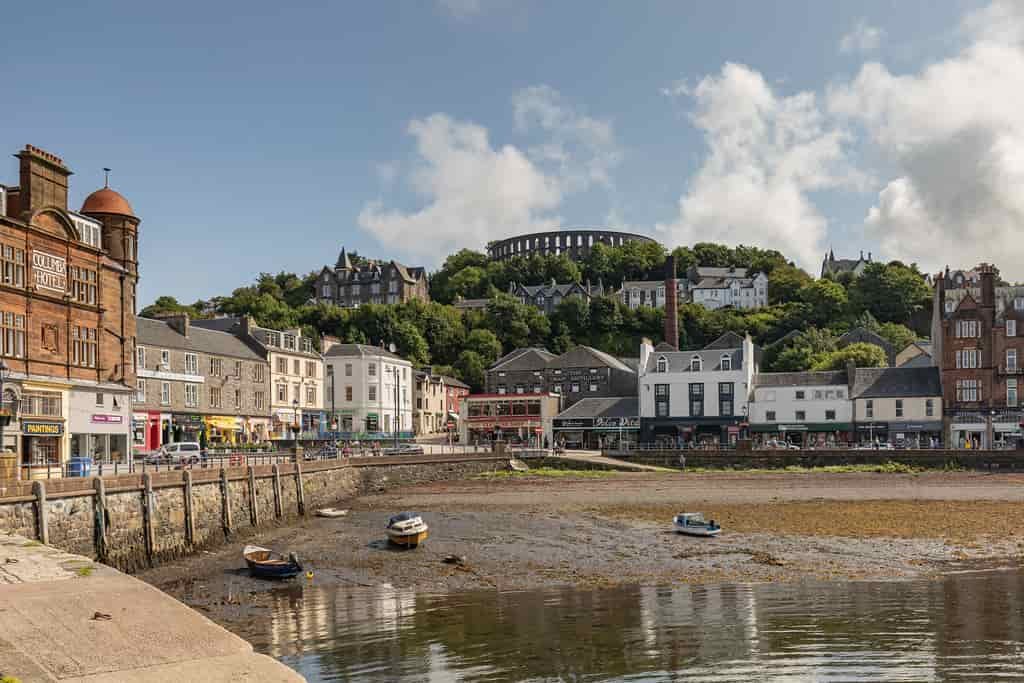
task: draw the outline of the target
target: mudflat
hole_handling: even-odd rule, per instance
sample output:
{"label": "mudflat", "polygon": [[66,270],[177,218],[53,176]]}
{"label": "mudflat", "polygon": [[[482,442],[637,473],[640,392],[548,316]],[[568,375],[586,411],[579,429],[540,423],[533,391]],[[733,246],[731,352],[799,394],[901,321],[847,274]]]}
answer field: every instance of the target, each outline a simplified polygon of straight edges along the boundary
{"label": "mudflat", "polygon": [[[328,585],[378,585],[437,592],[495,588],[506,590],[570,584],[587,587],[628,584],[790,581],[805,579],[892,578],[932,576],[961,568],[1018,566],[1024,552],[1024,475],[957,472],[910,474],[874,473],[664,473],[660,472],[498,476],[399,488],[338,503],[351,512],[337,519],[309,517],[290,526],[259,532],[259,544],[298,554],[313,577],[294,579]],[[262,595],[279,584],[251,579],[243,568],[242,540],[142,573],[139,577],[218,618],[260,604]],[[389,515],[402,510],[419,511],[430,526],[430,539],[417,550],[398,550],[387,546],[384,526]],[[673,513],[699,511],[723,524],[724,534],[714,539],[682,537],[670,530]],[[458,563],[444,562],[448,555],[458,556]]]}

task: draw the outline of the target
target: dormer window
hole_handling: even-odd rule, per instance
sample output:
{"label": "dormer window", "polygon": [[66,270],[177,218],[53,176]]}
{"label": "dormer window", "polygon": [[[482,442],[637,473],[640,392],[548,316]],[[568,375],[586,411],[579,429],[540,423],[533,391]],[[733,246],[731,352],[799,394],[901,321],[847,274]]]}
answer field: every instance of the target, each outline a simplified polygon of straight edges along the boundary
{"label": "dormer window", "polygon": [[731,364],[731,356],[727,354],[722,354],[721,359],[721,370],[725,371],[729,371],[732,369]]}
{"label": "dormer window", "polygon": [[668,370],[668,362],[666,357],[662,356],[657,359],[657,373],[666,373]]}
{"label": "dormer window", "polygon": [[700,372],[702,369],[702,363],[700,357],[694,354],[690,361],[690,370],[696,372]]}

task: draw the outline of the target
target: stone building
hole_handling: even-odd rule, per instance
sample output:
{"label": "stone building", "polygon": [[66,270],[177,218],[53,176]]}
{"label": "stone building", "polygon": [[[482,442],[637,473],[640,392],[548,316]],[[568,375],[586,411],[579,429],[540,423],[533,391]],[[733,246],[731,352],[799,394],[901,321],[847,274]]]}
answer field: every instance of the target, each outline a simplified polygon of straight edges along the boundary
{"label": "stone building", "polygon": [[978,299],[968,289],[949,306],[944,277],[937,277],[934,293],[932,331],[932,358],[940,370],[943,395],[946,443],[951,447],[968,446],[986,448],[995,445],[1012,445],[1021,441],[1021,423],[1024,418],[1019,397],[1024,364],[1024,291],[1012,298],[997,297],[996,276],[992,269],[981,266]]}
{"label": "stone building", "polygon": [[140,424],[135,433],[135,447],[141,451],[151,451],[167,443],[182,441],[200,441],[203,434],[209,444],[262,442],[270,437],[270,368],[262,349],[228,332],[195,326],[185,314],[158,319],[138,318],[137,372],[138,376],[134,407],[136,421]]}
{"label": "stone building", "polygon": [[854,277],[859,277],[863,272],[867,265],[872,262],[872,256],[870,251],[865,259],[864,251],[860,252],[859,258],[855,259],[836,259],[833,251],[831,251],[823,258],[821,273],[822,278],[829,277],[834,278],[843,273],[852,273]]}
{"label": "stone building", "polygon": [[322,433],[328,431],[327,415],[324,409],[326,373],[323,358],[316,349],[313,339],[303,335],[301,329],[274,330],[258,326],[249,317],[223,317],[193,321],[193,326],[224,331],[236,335],[250,347],[257,349],[270,364],[270,377],[271,439],[293,440],[296,425],[304,438],[317,438]]}
{"label": "stone building", "polygon": [[469,386],[455,378],[444,375],[434,374],[428,369],[415,372],[415,396],[414,431],[417,436],[452,433],[456,432],[461,400],[470,393]]}
{"label": "stone building", "polygon": [[[617,294],[625,305],[631,309],[636,309],[642,306],[660,309],[665,307],[666,299],[666,280],[649,280],[647,281],[624,281]],[[684,278],[676,279],[677,303],[687,302],[689,298],[688,289],[688,281]]]}
{"label": "stone building", "polygon": [[631,242],[656,242],[652,238],[642,235],[597,228],[576,228],[520,235],[490,242],[487,246],[487,256],[493,260],[505,260],[516,257],[528,258],[534,255],[564,255],[575,261],[583,261],[588,257],[593,246],[600,243],[608,246],[619,247]]}
{"label": "stone building", "polygon": [[539,285],[524,285],[520,283],[512,282],[509,287],[509,294],[518,299],[521,303],[533,306],[539,309],[544,313],[549,315],[555,311],[560,303],[569,298],[578,297],[588,304],[593,297],[601,296],[604,292],[603,283],[599,282],[593,286],[589,280],[583,284],[575,282],[565,283],[556,283],[553,279],[551,282]]}
{"label": "stone building", "polygon": [[709,309],[715,309],[729,306],[741,309],[761,308],[768,305],[767,291],[768,287],[768,277],[763,273],[751,271],[747,268],[727,267],[700,267],[691,267],[687,273],[689,299],[694,303]]}
{"label": "stone building", "polygon": [[397,304],[416,299],[429,302],[428,282],[425,268],[405,266],[393,260],[387,261],[354,259],[342,248],[333,270],[325,265],[314,284],[314,300],[351,308],[369,303],[382,304]]}
{"label": "stone building", "polygon": [[943,405],[939,370],[934,367],[913,368],[858,368],[854,371],[851,389],[858,442],[865,444],[877,442],[891,443],[899,447],[924,448],[943,444]]}
{"label": "stone building", "polygon": [[12,419],[4,431],[2,450],[16,453],[26,476],[29,469],[64,464],[70,456],[90,456],[110,462],[130,458],[130,394],[134,385],[135,293],[138,274],[137,245],[139,221],[126,198],[106,186],[87,196],[79,212],[69,209],[69,169],[59,157],[28,144],[19,154],[19,185],[0,185],[0,356],[12,373],[4,386],[2,408]]}

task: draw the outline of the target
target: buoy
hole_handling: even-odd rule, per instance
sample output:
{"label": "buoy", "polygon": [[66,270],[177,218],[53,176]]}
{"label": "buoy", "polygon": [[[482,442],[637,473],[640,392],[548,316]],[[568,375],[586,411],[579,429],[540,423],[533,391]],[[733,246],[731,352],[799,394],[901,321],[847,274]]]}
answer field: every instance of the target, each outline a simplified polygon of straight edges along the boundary
{"label": "buoy", "polygon": [[308,580],[312,580],[314,576],[314,575],[313,571],[307,571],[306,573],[306,577]]}

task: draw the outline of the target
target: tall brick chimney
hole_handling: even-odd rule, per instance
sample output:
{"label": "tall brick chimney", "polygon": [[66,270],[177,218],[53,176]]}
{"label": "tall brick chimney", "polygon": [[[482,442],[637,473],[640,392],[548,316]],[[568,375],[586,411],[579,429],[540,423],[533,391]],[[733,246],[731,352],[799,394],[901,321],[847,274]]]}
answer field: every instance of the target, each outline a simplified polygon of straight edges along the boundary
{"label": "tall brick chimney", "polygon": [[15,155],[20,161],[19,209],[23,212],[29,212],[48,206],[52,206],[67,210],[68,178],[72,173],[57,156],[31,145],[26,145],[24,149]]}
{"label": "tall brick chimney", "polygon": [[990,308],[994,310],[995,304],[995,279],[993,270],[991,266],[986,264],[979,265],[981,285],[981,299],[980,306],[983,308]]}
{"label": "tall brick chimney", "polygon": [[665,266],[665,303],[664,332],[665,342],[674,348],[678,348],[679,338],[678,311],[676,268],[674,256],[670,254],[666,257]]}

